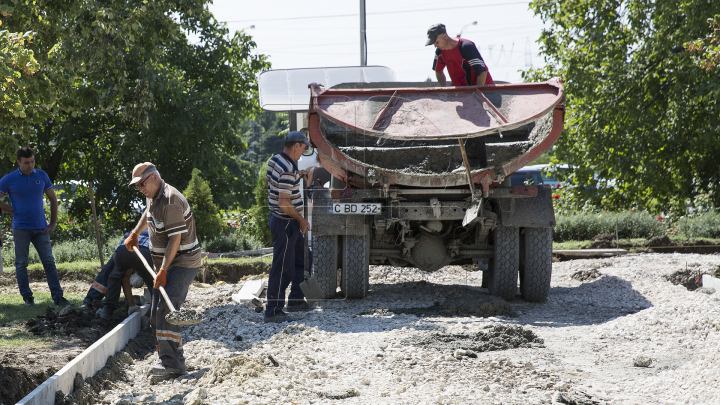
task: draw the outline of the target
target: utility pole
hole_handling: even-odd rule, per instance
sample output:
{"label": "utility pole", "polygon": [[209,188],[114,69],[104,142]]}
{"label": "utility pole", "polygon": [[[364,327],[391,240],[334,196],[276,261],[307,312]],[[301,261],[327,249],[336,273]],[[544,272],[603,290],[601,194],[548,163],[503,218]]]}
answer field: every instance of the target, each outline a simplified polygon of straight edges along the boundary
{"label": "utility pole", "polygon": [[366,35],[365,0],[360,0],[360,66],[367,66],[367,44]]}

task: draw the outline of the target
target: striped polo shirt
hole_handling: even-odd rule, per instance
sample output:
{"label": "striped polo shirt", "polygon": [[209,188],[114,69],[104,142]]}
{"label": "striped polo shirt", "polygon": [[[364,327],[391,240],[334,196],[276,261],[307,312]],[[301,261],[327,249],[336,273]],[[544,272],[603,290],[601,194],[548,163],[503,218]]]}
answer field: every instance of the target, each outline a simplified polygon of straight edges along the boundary
{"label": "striped polo shirt", "polygon": [[272,157],[268,163],[266,174],[266,179],[268,186],[268,204],[271,214],[279,218],[287,220],[292,220],[293,218],[284,213],[279,206],[279,197],[280,193],[287,194],[292,204],[301,216],[303,215],[303,201],[300,191],[300,185],[301,177],[296,164],[291,158],[284,153],[281,153]]}
{"label": "striped polo shirt", "polygon": [[153,199],[147,199],[147,218],[150,242],[149,246],[155,268],[160,270],[170,236],[181,234],[180,246],[170,267],[201,268],[200,247],[196,235],[194,217],[187,201],[183,195],[176,189],[162,181],[159,195]]}

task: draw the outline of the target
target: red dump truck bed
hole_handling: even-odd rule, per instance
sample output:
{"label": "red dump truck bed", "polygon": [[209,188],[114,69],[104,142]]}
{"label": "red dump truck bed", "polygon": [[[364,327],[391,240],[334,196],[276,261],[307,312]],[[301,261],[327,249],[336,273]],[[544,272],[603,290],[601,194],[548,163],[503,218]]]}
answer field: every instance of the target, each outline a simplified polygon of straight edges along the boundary
{"label": "red dump truck bed", "polygon": [[334,176],[355,188],[387,187],[393,185],[419,187],[447,187],[467,185],[468,181],[457,139],[463,138],[473,181],[485,190],[537,158],[555,142],[563,128],[563,90],[560,78],[541,83],[436,88],[423,83],[362,83],[341,85],[328,89],[312,83],[309,116],[310,141],[318,148],[318,161]]}

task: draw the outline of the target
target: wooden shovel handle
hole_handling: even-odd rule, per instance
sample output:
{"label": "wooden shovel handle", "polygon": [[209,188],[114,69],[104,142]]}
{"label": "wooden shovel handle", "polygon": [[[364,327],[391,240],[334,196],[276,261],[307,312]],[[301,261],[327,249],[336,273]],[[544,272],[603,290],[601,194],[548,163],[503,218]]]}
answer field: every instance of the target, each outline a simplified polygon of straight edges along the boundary
{"label": "wooden shovel handle", "polygon": [[[152,269],[147,262],[144,257],[136,246],[133,246],[133,249],[140,259],[144,265],[146,269],[155,280],[157,278],[156,273]],[[160,284],[159,290],[164,298],[171,312],[177,312],[174,306],[170,300],[166,292],[164,287]]]}

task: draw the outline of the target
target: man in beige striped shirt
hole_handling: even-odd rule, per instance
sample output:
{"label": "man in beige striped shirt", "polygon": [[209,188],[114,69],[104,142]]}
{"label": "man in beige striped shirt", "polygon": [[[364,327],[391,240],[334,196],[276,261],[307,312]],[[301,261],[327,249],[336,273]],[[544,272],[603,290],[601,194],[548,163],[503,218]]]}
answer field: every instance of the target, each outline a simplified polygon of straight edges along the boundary
{"label": "man in beige striped shirt", "polygon": [[[137,236],[147,227],[149,232],[150,248],[154,266],[158,270],[154,286],[156,290],[162,285],[177,311],[186,298],[188,289],[201,267],[200,248],[196,235],[194,218],[188,202],[178,190],[164,182],[153,163],[145,162],[135,166],[129,187],[134,187],[146,196],[147,209],[131,234],[126,240],[125,244],[130,251],[138,242]],[[159,363],[151,367],[148,373],[150,378],[156,382],[180,376],[187,373],[182,347],[181,327],[167,322],[164,317],[171,312],[158,290],[154,291],[151,320],[155,332]]]}

